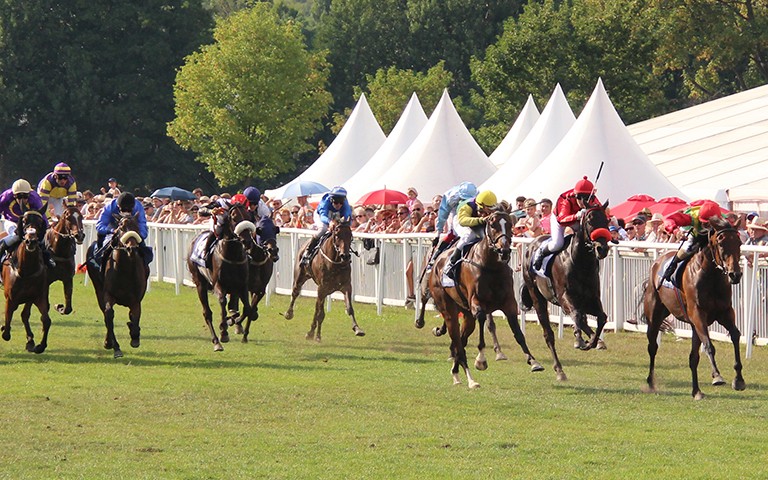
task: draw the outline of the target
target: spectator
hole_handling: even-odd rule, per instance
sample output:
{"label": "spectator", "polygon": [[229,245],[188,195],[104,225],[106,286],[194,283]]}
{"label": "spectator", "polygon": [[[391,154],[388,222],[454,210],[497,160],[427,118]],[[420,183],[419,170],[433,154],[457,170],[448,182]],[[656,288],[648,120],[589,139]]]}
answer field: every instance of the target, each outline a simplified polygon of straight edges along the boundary
{"label": "spectator", "polygon": [[438,212],[442,199],[443,195],[437,194],[439,195],[435,195],[432,199],[431,205],[432,209],[434,212]]}
{"label": "spectator", "polygon": [[192,192],[195,196],[198,201],[200,201],[203,196],[203,191],[200,187],[196,187]]}
{"label": "spectator", "polygon": [[284,207],[279,210],[277,215],[274,220],[275,225],[282,227],[282,226],[289,227],[291,220],[291,211],[287,208]]}
{"label": "spectator", "polygon": [[541,215],[541,219],[540,223],[543,234],[551,234],[550,221],[552,213],[552,201],[548,198],[543,198],[540,202]]}
{"label": "spectator", "polygon": [[531,198],[525,199],[524,205],[526,216],[524,219],[524,223],[527,227],[528,235],[532,237],[536,237],[543,234],[543,230],[541,226],[541,222],[538,216],[536,208],[537,205],[535,199]]}
{"label": "spectator", "polygon": [[197,212],[197,215],[192,224],[198,225],[202,224],[211,223],[211,218],[212,214],[210,210],[207,206],[200,206]]}
{"label": "spectator", "polygon": [[304,210],[303,218],[303,222],[304,226],[303,228],[311,230],[315,230],[319,227],[315,225],[314,216],[314,211],[310,206]]}
{"label": "spectator", "polygon": [[410,214],[409,207],[401,205],[397,210],[396,217],[399,225],[397,232],[401,233],[403,228],[406,227],[410,228]]}
{"label": "spectator", "polygon": [[[749,238],[745,244],[746,245],[764,246],[768,245],[768,227],[763,223],[759,217],[753,216],[751,221],[747,225],[747,231]],[[745,258],[746,256],[747,263],[750,268],[753,266],[753,259],[754,255],[751,253],[746,253]],[[768,256],[768,254],[761,253],[758,257],[763,257]]]}
{"label": "spectator", "polygon": [[52,209],[54,214],[58,216],[62,215],[66,206],[69,205],[76,206],[77,194],[77,187],[75,179],[71,172],[71,168],[64,162],[56,164],[52,172],[43,177],[38,183],[37,189],[37,193],[44,205]]}
{"label": "spectator", "polygon": [[525,206],[524,206],[526,198],[525,196],[517,196],[515,202],[516,200],[516,210],[512,212],[518,219],[524,218],[526,215],[525,210]]}
{"label": "spectator", "polygon": [[424,217],[418,212],[412,212],[404,221],[401,217],[401,225],[400,229],[397,233],[415,233],[420,231],[421,221]]}
{"label": "spectator", "polygon": [[303,228],[303,212],[302,208],[298,205],[293,205],[290,210],[291,219],[288,226],[292,228]]}
{"label": "spectator", "polygon": [[632,224],[635,228],[635,236],[634,240],[639,241],[645,241],[647,236],[646,231],[646,217],[642,214],[637,216],[632,220]]}
{"label": "spectator", "polygon": [[649,242],[666,242],[668,238],[664,230],[663,225],[663,216],[659,213],[654,213],[649,220],[646,225],[648,231],[645,240]]}
{"label": "spectator", "polygon": [[[418,232],[427,233],[435,231],[435,223],[437,215],[435,211],[431,210],[427,210],[425,214],[420,221],[418,227]],[[428,209],[431,205],[427,207]]]}
{"label": "spectator", "polygon": [[609,230],[611,234],[611,239],[613,242],[617,242],[620,240],[619,229],[620,227],[614,225],[610,225]]}
{"label": "spectator", "polygon": [[153,202],[151,198],[144,198],[142,201],[142,205],[144,209],[145,213],[145,217],[147,218],[148,222],[151,222],[155,212],[155,207]]}
{"label": "spectator", "polygon": [[107,198],[116,198],[120,195],[121,191],[118,186],[117,180],[113,177],[108,179],[108,188],[106,189],[102,187],[101,192],[106,195],[110,195],[112,196]]}

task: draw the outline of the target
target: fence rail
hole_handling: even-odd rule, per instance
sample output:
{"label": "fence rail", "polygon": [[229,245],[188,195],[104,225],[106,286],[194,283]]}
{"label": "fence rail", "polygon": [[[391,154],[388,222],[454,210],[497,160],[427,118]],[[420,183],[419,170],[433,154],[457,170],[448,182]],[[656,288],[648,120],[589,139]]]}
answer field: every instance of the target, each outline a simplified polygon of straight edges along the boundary
{"label": "fence rail", "polygon": [[[413,265],[414,277],[418,276],[429,252],[434,234],[381,235],[356,233],[353,248],[360,256],[353,256],[352,265],[353,289],[355,301],[376,304],[379,315],[383,305],[404,306],[408,292],[406,270],[410,261]],[[643,284],[647,279],[651,264],[660,254],[677,248],[678,244],[661,244],[642,242],[623,242],[617,246],[612,244],[610,254],[601,263],[601,297],[609,319],[607,329],[645,331],[645,327],[641,321]],[[742,246],[744,276],[741,283],[733,286],[733,299],[737,325],[747,346],[747,358],[751,356],[753,345],[768,345],[768,304],[765,299],[768,289],[768,247]],[[193,285],[185,262],[188,248],[193,238],[207,227],[201,226],[160,224],[150,223],[148,242],[155,250],[155,261],[151,264],[150,280],[175,283],[177,295],[183,285]],[[267,293],[267,303],[272,294],[290,294],[293,278],[293,268],[299,248],[313,232],[305,230],[284,228],[278,237],[280,257]],[[515,271],[515,285],[522,285],[522,277],[519,266],[522,252],[529,240],[514,238],[517,248],[513,248],[510,263]],[[78,263],[83,263],[85,249],[95,238],[95,221],[86,221],[86,240],[77,252]],[[571,319],[563,315],[559,307],[550,306],[552,321],[559,323],[559,335],[563,337],[563,326],[571,323]],[[727,331],[718,324],[711,327],[710,331],[713,339],[728,341]],[[676,335],[691,336],[691,327],[683,322],[674,321]],[[313,282],[306,282],[301,295],[316,296],[316,290]],[[363,239],[372,239],[375,247],[369,251],[363,248]],[[536,321],[535,314],[520,312],[523,320]],[[754,268],[748,267],[746,256],[751,258]],[[378,248],[378,262],[372,261]],[[333,298],[342,298],[338,293]],[[418,301],[418,287],[415,292]]]}

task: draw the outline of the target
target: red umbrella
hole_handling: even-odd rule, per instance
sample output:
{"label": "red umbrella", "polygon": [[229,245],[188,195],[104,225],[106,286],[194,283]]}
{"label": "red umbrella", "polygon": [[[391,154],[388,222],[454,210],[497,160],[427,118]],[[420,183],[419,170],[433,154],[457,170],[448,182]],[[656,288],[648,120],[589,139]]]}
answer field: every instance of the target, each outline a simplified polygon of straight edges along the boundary
{"label": "red umbrella", "polygon": [[364,194],[354,205],[393,205],[404,204],[409,198],[406,194],[396,190],[391,190],[384,188],[386,189],[377,190]]}
{"label": "red umbrella", "polygon": [[615,206],[610,206],[611,215],[612,215],[618,218],[628,218],[634,215],[643,209],[651,206],[656,202],[654,198],[648,195],[640,194],[629,197],[626,201]]}
{"label": "red umbrella", "polygon": [[685,208],[689,205],[687,202],[677,197],[666,197],[661,199],[660,199],[654,204],[649,207],[650,211],[653,213],[660,213],[663,217]]}

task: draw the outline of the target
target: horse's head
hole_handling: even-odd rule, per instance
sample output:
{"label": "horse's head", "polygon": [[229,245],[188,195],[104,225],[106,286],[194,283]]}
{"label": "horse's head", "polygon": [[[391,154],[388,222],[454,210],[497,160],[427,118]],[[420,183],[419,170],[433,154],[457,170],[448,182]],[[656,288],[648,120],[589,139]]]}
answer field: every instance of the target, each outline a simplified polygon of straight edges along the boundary
{"label": "horse's head", "polygon": [[31,210],[24,213],[20,220],[18,228],[23,234],[23,241],[27,251],[32,251],[36,249],[45,232],[47,221],[39,211]]}
{"label": "horse's head", "polygon": [[593,249],[598,259],[602,259],[606,257],[609,252],[608,242],[612,239],[609,229],[609,220],[606,214],[606,210],[609,202],[607,201],[602,205],[598,205],[587,209],[581,220],[581,240],[587,245]]}
{"label": "horse's head", "polygon": [[728,276],[728,279],[731,284],[739,284],[742,274],[740,263],[740,248],[742,243],[738,232],[727,220],[717,217],[713,217],[709,222],[712,229],[709,236],[709,245],[713,259],[718,269]]}
{"label": "horse's head", "polygon": [[340,219],[333,221],[330,227],[331,237],[331,241],[336,252],[341,262],[347,262],[351,261],[351,248],[353,237],[349,221],[349,218],[342,217]]}
{"label": "horse's head", "polygon": [[237,239],[240,240],[245,248],[248,250],[253,246],[254,242],[253,237],[256,230],[256,226],[251,222],[247,220],[243,220],[236,225],[234,229],[234,233]]}
{"label": "horse's head", "polygon": [[250,220],[251,217],[248,211],[246,206],[240,203],[233,203],[227,211],[227,213],[233,226],[238,224],[243,221]]}
{"label": "horse's head", "polygon": [[83,243],[85,236],[85,232],[83,226],[83,217],[80,211],[74,206],[69,206],[64,212],[57,223],[54,229],[59,236],[73,238],[79,246]]}
{"label": "horse's head", "polygon": [[131,249],[135,248],[141,243],[142,239],[140,235],[139,223],[137,217],[129,212],[121,212],[119,218],[117,227],[115,230],[113,238],[118,242],[120,247]]}
{"label": "horse's head", "polygon": [[256,227],[256,243],[266,250],[269,257],[273,262],[277,262],[279,259],[279,249],[277,245],[276,237],[280,230],[274,223],[270,216],[262,216],[259,220]]}
{"label": "horse's head", "polygon": [[511,240],[512,223],[509,213],[503,210],[495,210],[489,217],[485,225],[485,238],[488,243],[491,250],[498,255],[501,261],[505,263],[509,261],[511,254]]}

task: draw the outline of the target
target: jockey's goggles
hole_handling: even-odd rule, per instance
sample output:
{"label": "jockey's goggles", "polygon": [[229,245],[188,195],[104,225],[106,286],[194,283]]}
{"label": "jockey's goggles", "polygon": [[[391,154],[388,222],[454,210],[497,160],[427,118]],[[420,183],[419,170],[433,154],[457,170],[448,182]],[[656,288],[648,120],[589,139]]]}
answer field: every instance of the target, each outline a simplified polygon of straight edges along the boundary
{"label": "jockey's goggles", "polygon": [[344,201],[344,197],[340,196],[332,196],[331,199],[332,203],[338,204],[342,204]]}
{"label": "jockey's goggles", "polygon": [[17,199],[28,199],[29,197],[29,193],[18,193],[13,196]]}
{"label": "jockey's goggles", "polygon": [[67,180],[68,178],[68,176],[66,175],[57,175],[56,178],[58,180]]}

